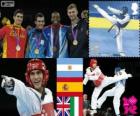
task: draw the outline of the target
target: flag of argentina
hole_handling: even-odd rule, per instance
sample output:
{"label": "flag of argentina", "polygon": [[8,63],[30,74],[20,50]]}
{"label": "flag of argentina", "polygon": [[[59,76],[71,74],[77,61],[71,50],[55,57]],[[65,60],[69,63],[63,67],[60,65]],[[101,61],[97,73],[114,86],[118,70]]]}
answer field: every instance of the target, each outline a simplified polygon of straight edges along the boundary
{"label": "flag of argentina", "polygon": [[79,78],[83,77],[83,62],[82,58],[64,58],[62,59],[57,59],[57,78],[74,78],[77,77],[75,78],[79,77]]}

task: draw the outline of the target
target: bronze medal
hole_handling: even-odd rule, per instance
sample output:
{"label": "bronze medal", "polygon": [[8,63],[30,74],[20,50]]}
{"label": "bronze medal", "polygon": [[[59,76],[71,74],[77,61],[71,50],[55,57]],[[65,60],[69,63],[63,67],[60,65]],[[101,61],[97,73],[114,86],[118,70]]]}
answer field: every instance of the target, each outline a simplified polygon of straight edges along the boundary
{"label": "bronze medal", "polygon": [[16,51],[20,51],[21,48],[20,45],[17,45],[16,47]]}
{"label": "bronze medal", "polygon": [[74,46],[78,45],[78,41],[77,40],[73,40],[73,45],[76,45]]}

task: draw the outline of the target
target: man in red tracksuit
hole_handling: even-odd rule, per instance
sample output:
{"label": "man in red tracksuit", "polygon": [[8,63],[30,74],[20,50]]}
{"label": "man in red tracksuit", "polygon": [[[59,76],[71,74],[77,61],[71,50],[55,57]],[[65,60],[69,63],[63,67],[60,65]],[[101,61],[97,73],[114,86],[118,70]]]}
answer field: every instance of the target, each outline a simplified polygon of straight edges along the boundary
{"label": "man in red tracksuit", "polygon": [[27,34],[26,31],[21,25],[23,21],[23,11],[19,9],[15,11],[13,16],[14,22],[14,24],[11,24],[7,25],[0,29],[0,39],[3,39],[3,49],[2,58],[24,58],[25,50],[26,42],[27,38]]}

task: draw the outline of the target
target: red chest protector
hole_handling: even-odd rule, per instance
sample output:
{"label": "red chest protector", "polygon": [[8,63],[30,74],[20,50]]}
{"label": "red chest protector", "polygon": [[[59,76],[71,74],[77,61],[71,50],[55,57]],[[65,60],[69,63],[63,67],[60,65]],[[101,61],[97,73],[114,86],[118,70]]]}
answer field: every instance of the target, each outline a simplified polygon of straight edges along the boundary
{"label": "red chest protector", "polygon": [[31,116],[55,116],[53,103],[46,103],[48,104],[44,104],[42,107],[42,109],[41,113],[33,115]]}
{"label": "red chest protector", "polygon": [[98,79],[93,81],[93,82],[96,87],[100,86],[105,77],[103,74],[101,74]]}

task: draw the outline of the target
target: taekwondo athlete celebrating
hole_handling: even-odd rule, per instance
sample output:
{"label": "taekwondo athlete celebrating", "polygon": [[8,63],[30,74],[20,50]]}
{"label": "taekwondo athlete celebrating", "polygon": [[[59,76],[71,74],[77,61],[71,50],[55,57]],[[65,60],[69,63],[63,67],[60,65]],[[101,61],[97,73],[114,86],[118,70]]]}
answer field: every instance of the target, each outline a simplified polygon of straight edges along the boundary
{"label": "taekwondo athlete celebrating", "polygon": [[55,112],[53,104],[53,98],[51,90],[45,87],[49,78],[49,73],[43,61],[39,59],[32,59],[28,62],[27,66],[26,75],[25,73],[26,80],[30,87],[25,86],[25,84],[19,80],[15,79],[15,78],[2,75],[1,77],[3,78],[1,85],[1,87],[5,89],[7,93],[16,97],[17,99],[17,108],[20,115],[21,116],[55,116]]}

